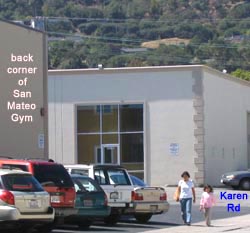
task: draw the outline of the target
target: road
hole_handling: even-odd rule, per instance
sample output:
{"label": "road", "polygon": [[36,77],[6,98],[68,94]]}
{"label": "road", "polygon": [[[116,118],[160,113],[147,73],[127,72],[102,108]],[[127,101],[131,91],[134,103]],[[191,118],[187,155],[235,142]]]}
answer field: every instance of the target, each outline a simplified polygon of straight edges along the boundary
{"label": "road", "polygon": [[[126,233],[131,232],[131,233],[152,231],[153,230],[171,228],[182,225],[182,221],[180,215],[180,208],[179,203],[177,203],[172,199],[175,188],[169,186],[167,189],[169,204],[170,202],[170,208],[169,212],[161,215],[154,215],[148,224],[138,224],[135,219],[126,217],[121,220],[116,226],[109,227],[100,222],[98,222],[91,226],[87,232],[96,232],[100,233],[105,232],[115,232]],[[250,200],[219,200],[220,192],[226,192],[231,194],[246,193],[250,196],[250,191],[237,191],[224,188],[215,188],[214,192],[217,198],[217,203],[213,210],[212,216],[214,220],[217,219],[222,219],[240,216],[243,215],[250,214]],[[196,223],[204,221],[202,213],[199,210],[199,204],[200,196],[203,190],[200,188],[196,188],[197,198],[197,202],[193,205],[192,218],[192,223]],[[52,232],[59,233],[79,233],[76,227],[65,227],[61,229],[56,229]],[[239,212],[227,212],[227,203],[234,203],[235,205],[239,203],[241,208]]]}

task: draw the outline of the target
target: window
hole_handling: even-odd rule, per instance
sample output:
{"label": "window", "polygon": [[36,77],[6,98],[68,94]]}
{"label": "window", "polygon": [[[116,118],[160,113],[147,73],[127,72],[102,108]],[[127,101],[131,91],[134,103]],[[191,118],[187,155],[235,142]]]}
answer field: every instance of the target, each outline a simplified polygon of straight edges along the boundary
{"label": "window", "polygon": [[[83,163],[85,164],[94,163],[103,164],[101,163],[119,164],[134,172],[139,172],[143,174],[144,150],[144,128],[143,115],[144,113],[143,104],[105,104],[101,105],[77,106],[77,139],[78,159],[78,163]],[[117,145],[116,151],[106,148],[105,145]]]}
{"label": "window", "polygon": [[34,165],[34,175],[39,182],[44,186],[49,186],[68,187],[72,187],[74,186],[70,176],[66,169],[61,165],[56,164],[50,165],[44,165],[38,164],[40,165]]}
{"label": "window", "polygon": [[78,115],[77,119],[77,123],[78,133],[85,133],[96,132],[100,132],[100,113],[96,112],[96,106],[81,106],[77,108]]}
{"label": "window", "polygon": [[120,108],[120,131],[123,132],[128,132],[143,131],[143,105],[141,104],[131,104],[129,105],[121,105]]}
{"label": "window", "polygon": [[144,157],[143,148],[143,134],[141,133],[135,134],[122,134],[121,137],[121,148],[122,162],[127,163],[139,162],[143,162]]}
{"label": "window", "polygon": [[128,177],[124,170],[107,170],[107,174],[109,179],[109,183],[111,184],[122,185],[131,185]]}
{"label": "window", "polygon": [[6,189],[10,190],[11,191],[15,191],[34,192],[40,192],[44,191],[40,184],[39,183],[34,177],[30,175],[16,174],[10,174],[2,176],[3,183]]}
{"label": "window", "polygon": [[103,170],[95,170],[94,172],[95,180],[101,185],[105,185],[109,183],[107,182],[103,171]]}
{"label": "window", "polygon": [[91,179],[86,177],[86,178],[73,177],[73,179],[75,186],[77,192],[93,192],[102,191],[102,190],[95,181],[91,180]]}
{"label": "window", "polygon": [[2,167],[5,168],[12,169],[16,169],[26,171],[28,171],[28,169],[27,165],[13,164],[3,164]]}
{"label": "window", "polygon": [[81,169],[72,169],[71,172],[71,174],[75,174],[84,175],[88,176],[88,170],[86,169],[87,170]]}

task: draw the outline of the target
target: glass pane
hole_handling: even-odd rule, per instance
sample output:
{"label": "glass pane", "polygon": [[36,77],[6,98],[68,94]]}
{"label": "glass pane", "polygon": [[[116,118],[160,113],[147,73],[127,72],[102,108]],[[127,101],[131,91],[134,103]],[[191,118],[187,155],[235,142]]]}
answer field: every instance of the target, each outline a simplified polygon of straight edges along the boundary
{"label": "glass pane", "polygon": [[105,132],[118,132],[118,105],[103,105],[102,108],[102,131]]}
{"label": "glass pane", "polygon": [[91,163],[95,163],[97,155],[98,155],[98,150],[100,147],[100,135],[78,135],[78,163],[84,163],[82,164]]}
{"label": "glass pane", "polygon": [[117,164],[118,162],[118,158],[117,147],[104,147],[104,163],[113,164]]}
{"label": "glass pane", "polygon": [[108,134],[104,135],[103,133],[102,138],[102,144],[118,144],[118,134]]}
{"label": "glass pane", "polygon": [[100,111],[99,106],[78,106],[77,111],[77,132],[80,133],[101,132],[100,131]]}
{"label": "glass pane", "polygon": [[143,134],[141,133],[137,133],[139,134],[121,134],[121,146],[120,144],[121,150],[121,160],[123,163],[126,162],[143,162],[143,157],[144,159],[143,152]]}
{"label": "glass pane", "polygon": [[133,104],[129,105],[120,105],[120,131],[122,132],[126,132],[143,131],[143,105],[141,104]]}

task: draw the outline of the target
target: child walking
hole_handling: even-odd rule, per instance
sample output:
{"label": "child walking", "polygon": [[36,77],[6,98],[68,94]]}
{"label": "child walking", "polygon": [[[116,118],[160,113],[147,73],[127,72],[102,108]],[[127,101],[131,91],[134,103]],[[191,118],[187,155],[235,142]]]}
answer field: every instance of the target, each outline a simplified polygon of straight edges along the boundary
{"label": "child walking", "polygon": [[207,226],[211,226],[211,209],[214,204],[215,206],[215,197],[213,193],[213,189],[212,186],[208,185],[204,186],[204,192],[202,194],[200,202],[200,210],[204,212],[206,224]]}

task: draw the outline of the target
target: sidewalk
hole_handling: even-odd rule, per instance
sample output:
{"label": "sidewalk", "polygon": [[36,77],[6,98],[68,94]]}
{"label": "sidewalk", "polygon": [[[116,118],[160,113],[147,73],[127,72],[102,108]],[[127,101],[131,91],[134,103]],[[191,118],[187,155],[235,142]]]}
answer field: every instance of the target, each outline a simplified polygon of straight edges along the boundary
{"label": "sidewalk", "polygon": [[231,232],[235,233],[244,232],[250,232],[250,214],[246,215],[229,218],[213,220],[212,222],[212,226],[210,227],[205,226],[205,221],[201,222],[195,223],[190,226],[183,225],[183,226],[170,227],[168,228],[150,231],[147,231],[147,233],[183,233],[187,232],[198,233],[208,233],[227,232]]}

